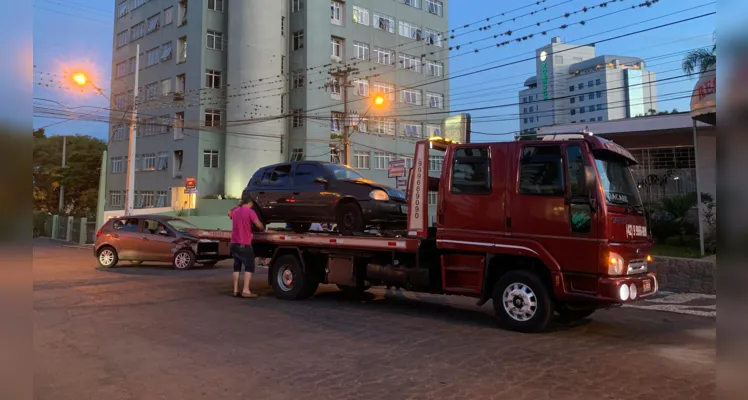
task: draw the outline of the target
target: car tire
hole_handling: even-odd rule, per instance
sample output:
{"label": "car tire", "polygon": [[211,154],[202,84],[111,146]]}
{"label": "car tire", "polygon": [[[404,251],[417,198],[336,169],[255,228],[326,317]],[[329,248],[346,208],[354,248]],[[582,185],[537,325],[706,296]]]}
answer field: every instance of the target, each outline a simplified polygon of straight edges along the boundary
{"label": "car tire", "polygon": [[571,322],[579,320],[588,317],[594,313],[597,308],[593,306],[589,307],[570,307],[569,304],[561,302],[557,302],[555,310],[560,316],[562,321],[567,322]]}
{"label": "car tire", "polygon": [[112,268],[116,266],[119,261],[117,251],[113,247],[109,246],[102,246],[97,252],[97,259],[100,267],[105,268]]}
{"label": "car tire", "polygon": [[310,297],[317,289],[319,282],[311,273],[304,273],[301,263],[295,255],[288,254],[279,257],[274,261],[270,271],[270,284],[277,298],[288,300],[298,300]]}
{"label": "car tire", "polygon": [[312,223],[291,223],[290,225],[293,232],[298,233],[304,233],[308,232],[311,227]]}
{"label": "car tire", "polygon": [[176,269],[183,270],[191,269],[195,263],[195,255],[191,250],[183,249],[174,254],[172,266]]}
{"label": "car tire", "polygon": [[354,233],[359,233],[364,231],[366,227],[363,213],[359,205],[353,202],[348,202],[338,207],[336,214],[336,223],[341,234],[346,235],[350,235]]}
{"label": "car tire", "polygon": [[501,327],[509,330],[528,333],[542,332],[550,329],[554,308],[549,290],[537,275],[532,272],[523,270],[514,270],[506,273],[494,285],[492,296],[494,311]]}

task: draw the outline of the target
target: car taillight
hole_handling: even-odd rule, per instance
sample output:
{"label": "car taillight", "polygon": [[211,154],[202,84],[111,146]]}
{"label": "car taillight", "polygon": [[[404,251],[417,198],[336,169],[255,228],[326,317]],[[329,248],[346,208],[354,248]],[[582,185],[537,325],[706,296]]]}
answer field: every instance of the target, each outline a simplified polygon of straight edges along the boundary
{"label": "car taillight", "polygon": [[101,236],[103,230],[103,226],[96,232],[96,236],[97,238]]}

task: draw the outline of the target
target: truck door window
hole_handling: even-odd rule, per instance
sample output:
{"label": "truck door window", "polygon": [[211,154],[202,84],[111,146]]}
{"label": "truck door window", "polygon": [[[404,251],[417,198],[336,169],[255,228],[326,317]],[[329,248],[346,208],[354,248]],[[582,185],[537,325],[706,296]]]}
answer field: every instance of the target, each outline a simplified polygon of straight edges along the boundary
{"label": "truck door window", "polygon": [[562,154],[560,146],[528,146],[523,149],[522,157],[520,162],[519,185],[519,193],[529,195],[553,196],[558,197],[563,196],[565,192],[563,179]]}
{"label": "truck door window", "polygon": [[576,145],[567,146],[567,158],[568,168],[567,166],[568,173],[570,196],[573,198],[584,197],[588,196],[588,193],[582,193],[580,184],[584,181],[584,163],[583,154],[580,146]]}
{"label": "truck door window", "polygon": [[464,147],[455,149],[453,162],[451,188],[451,192],[457,194],[486,194],[491,192],[489,160],[489,151],[487,147]]}

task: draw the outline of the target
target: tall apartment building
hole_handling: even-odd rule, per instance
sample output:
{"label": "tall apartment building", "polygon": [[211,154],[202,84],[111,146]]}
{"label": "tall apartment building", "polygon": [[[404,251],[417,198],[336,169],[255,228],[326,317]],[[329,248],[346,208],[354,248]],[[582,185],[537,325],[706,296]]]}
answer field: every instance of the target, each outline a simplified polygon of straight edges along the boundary
{"label": "tall apartment building", "polygon": [[[139,137],[137,142],[136,207],[170,206],[170,190],[182,190],[185,177],[195,177],[200,195],[219,194],[238,196],[256,168],[278,162],[302,159],[340,161],[342,151],[339,138],[345,122],[351,123],[352,145],[350,165],[371,179],[396,185],[387,175],[388,161],[400,157],[410,161],[416,139],[440,134],[440,121],[448,115],[448,61],[446,0],[388,0],[328,1],[316,0],[118,0],[114,34],[112,108],[125,111],[131,106],[136,44],[140,45]],[[114,112],[112,128],[112,139],[109,146],[108,209],[123,208],[129,114]],[[337,68],[356,68],[350,75],[348,89],[333,81],[329,72]],[[370,107],[373,95],[382,94],[389,100],[384,107]],[[345,119],[342,90],[347,90],[349,118]],[[441,169],[441,158],[435,154],[431,162],[433,171]]]}
{"label": "tall apartment building", "polygon": [[626,56],[606,55],[595,56],[595,45],[580,46],[562,43],[561,39],[557,37],[552,39],[550,44],[536,50],[536,75],[527,79],[524,84],[525,89],[519,91],[518,99],[521,131],[526,132],[534,130],[540,126],[568,123],[603,121],[634,117],[645,114],[651,109],[657,109],[656,73],[645,69],[645,62],[639,58]]}

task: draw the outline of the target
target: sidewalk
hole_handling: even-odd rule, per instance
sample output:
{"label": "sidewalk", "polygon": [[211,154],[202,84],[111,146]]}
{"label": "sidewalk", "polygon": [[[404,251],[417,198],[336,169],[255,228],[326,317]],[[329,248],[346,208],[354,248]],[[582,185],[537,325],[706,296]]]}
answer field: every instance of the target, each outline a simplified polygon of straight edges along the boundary
{"label": "sidewalk", "polygon": [[635,308],[649,310],[664,311],[682,314],[715,318],[717,305],[716,295],[685,293],[660,292],[653,298],[639,301],[635,303],[625,305],[622,307]]}

